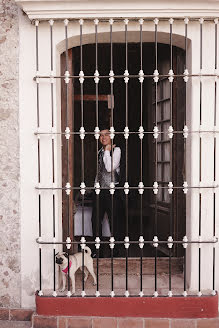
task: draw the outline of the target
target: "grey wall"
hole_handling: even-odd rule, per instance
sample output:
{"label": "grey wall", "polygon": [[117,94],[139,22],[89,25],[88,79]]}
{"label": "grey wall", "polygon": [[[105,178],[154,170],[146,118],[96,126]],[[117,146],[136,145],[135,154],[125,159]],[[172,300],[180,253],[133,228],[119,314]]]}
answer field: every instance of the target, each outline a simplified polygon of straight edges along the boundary
{"label": "grey wall", "polygon": [[19,125],[18,114],[19,106],[18,73],[19,39],[18,8],[13,0],[0,0],[0,307],[20,307],[20,301],[20,227],[19,204]]}

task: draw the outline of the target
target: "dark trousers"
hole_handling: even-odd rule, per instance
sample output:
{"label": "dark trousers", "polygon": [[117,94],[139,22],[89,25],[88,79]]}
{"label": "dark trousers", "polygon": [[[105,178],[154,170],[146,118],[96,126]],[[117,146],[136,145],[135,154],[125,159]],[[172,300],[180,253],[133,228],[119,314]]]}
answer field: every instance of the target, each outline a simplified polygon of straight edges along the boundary
{"label": "dark trousers", "polygon": [[[116,190],[113,196],[113,205],[112,202],[112,196],[109,191],[110,190],[101,190],[101,191],[98,197],[94,192],[93,201],[92,224],[93,236],[95,239],[98,235],[101,239],[102,233],[102,223],[104,216],[106,212],[108,217],[110,228],[111,234],[117,241],[119,238],[123,223],[123,215],[121,205],[121,201],[119,195],[118,190]],[[98,208],[99,210],[99,215],[98,214]],[[99,219],[98,221],[98,215]],[[98,200],[99,197],[99,202]]]}
{"label": "dark trousers", "polygon": [[[115,190],[113,197],[113,207],[112,206],[112,196],[108,190],[101,190],[101,191],[98,197],[94,192],[93,199],[92,225],[93,235],[94,240],[98,236],[103,241],[102,234],[102,223],[105,213],[107,213],[109,223],[110,227],[111,235],[112,237],[113,235],[116,241],[121,240],[124,234],[124,212],[122,204],[124,203],[121,200],[119,190]],[[100,249],[103,251],[103,256],[106,257],[109,252],[109,246],[106,245],[108,250],[102,245]],[[121,251],[122,245],[116,245],[114,251],[115,256],[122,252]],[[95,252],[95,247],[93,244],[93,252]],[[106,240],[109,240],[108,236]],[[98,214],[98,208],[99,210],[99,215]],[[98,200],[99,197],[99,202]],[[113,208],[113,212],[112,209]]]}

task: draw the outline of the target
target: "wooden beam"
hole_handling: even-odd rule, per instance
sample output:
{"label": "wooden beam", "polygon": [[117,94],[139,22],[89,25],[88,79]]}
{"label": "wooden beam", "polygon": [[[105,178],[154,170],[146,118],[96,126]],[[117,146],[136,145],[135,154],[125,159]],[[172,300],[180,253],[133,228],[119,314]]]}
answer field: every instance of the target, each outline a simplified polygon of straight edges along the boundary
{"label": "wooden beam", "polygon": [[[88,94],[89,95],[85,95],[87,94],[83,95],[83,100],[86,101],[96,101],[96,95]],[[98,101],[108,101],[108,95],[98,95]],[[74,100],[76,101],[80,101],[81,99],[81,95],[79,94],[75,95],[74,96]]]}
{"label": "wooden beam", "polygon": [[[98,101],[101,102],[107,102],[108,104],[108,108],[111,109],[111,95],[104,95],[100,94],[99,96],[98,94]],[[96,95],[89,94],[85,94],[84,96],[83,94],[83,100],[86,101],[96,101]],[[81,95],[79,94],[77,94],[73,96],[74,101],[81,101]],[[113,94],[112,101],[112,105],[114,109],[114,96]]]}

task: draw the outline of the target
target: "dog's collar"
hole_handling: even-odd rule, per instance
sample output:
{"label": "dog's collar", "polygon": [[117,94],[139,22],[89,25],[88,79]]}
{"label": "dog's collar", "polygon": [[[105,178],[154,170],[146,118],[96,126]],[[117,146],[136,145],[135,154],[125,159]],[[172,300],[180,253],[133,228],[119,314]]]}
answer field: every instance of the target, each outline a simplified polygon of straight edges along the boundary
{"label": "dog's collar", "polygon": [[[68,265],[66,268],[62,270],[62,272],[67,274],[68,272]],[[72,262],[70,260],[69,265],[69,270],[71,268]]]}

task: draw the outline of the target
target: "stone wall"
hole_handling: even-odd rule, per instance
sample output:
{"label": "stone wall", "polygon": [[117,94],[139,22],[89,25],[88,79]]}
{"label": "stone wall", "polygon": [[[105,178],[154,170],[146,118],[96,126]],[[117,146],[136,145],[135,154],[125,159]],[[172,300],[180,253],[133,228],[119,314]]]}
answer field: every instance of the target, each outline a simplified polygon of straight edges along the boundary
{"label": "stone wall", "polygon": [[18,87],[19,49],[19,31],[18,8],[13,0],[0,0],[0,255],[0,307],[20,307],[20,272],[21,268],[20,253],[20,229],[19,200],[20,196],[19,187],[20,180],[19,161],[19,93]]}

